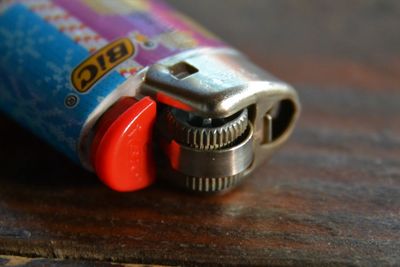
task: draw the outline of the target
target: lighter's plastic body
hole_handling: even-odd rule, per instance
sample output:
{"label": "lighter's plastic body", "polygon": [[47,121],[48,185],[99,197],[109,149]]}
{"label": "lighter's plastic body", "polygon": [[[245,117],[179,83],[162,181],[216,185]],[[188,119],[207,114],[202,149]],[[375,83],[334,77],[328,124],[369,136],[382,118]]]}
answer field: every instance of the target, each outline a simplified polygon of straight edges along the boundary
{"label": "lighter's plastic body", "polygon": [[[137,76],[137,87],[142,82],[139,73],[147,67],[161,60],[189,50],[201,47],[221,47],[223,43],[205,32],[199,32],[194,25],[180,14],[172,10],[161,1],[130,1],[84,0],[3,0],[0,5],[0,109],[11,117],[75,161],[83,164],[88,170],[92,168],[87,155],[88,151],[81,151],[86,145],[81,144],[85,128],[91,116],[98,118],[116,101],[123,95],[135,95],[135,90],[124,90],[123,85],[128,79]],[[99,53],[90,68],[78,68],[95,53]]]}

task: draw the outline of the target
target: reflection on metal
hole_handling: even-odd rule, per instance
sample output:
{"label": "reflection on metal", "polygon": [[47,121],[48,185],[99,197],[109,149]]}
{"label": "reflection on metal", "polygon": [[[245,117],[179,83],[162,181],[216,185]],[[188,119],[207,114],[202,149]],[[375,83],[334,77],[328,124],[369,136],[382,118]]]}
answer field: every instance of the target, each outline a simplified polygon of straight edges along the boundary
{"label": "reflection on metal", "polygon": [[199,192],[217,192],[229,189],[236,185],[253,171],[255,167],[268,158],[287,140],[299,115],[300,107],[297,94],[292,87],[258,68],[242,55],[231,49],[219,49],[213,48],[193,50],[165,60],[149,68],[145,76],[144,84],[139,90],[141,94],[151,96],[161,104],[157,133],[169,169],[173,174],[169,176],[173,182],[189,190]]}
{"label": "reflection on metal", "polygon": [[263,144],[266,144],[271,142],[272,140],[272,134],[273,136],[272,127],[272,123],[273,119],[271,114],[270,113],[266,113],[264,117],[264,140]]}

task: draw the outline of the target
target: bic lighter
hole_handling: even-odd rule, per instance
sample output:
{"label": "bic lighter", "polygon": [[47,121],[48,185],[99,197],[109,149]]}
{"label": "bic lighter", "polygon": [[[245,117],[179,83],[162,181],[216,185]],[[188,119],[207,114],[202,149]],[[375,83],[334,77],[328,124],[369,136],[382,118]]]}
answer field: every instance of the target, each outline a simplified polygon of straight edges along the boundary
{"label": "bic lighter", "polygon": [[129,191],[143,188],[153,183],[157,168],[161,176],[181,187],[198,192],[218,192],[232,188],[245,178],[262,162],[268,158],[288,139],[299,113],[298,96],[292,87],[258,68],[240,53],[160,1],[128,0],[115,1],[101,0],[2,0],[0,6],[0,107],[2,111],[84,167],[95,172],[103,182],[114,190]]}

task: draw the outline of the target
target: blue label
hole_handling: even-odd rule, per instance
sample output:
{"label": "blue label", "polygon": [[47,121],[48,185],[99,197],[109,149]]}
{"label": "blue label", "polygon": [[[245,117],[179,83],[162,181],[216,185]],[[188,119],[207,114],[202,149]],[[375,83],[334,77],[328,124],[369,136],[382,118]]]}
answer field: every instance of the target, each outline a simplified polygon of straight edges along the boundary
{"label": "blue label", "polygon": [[83,126],[88,117],[106,96],[126,79],[113,70],[104,77],[89,91],[83,94],[78,93],[71,84],[70,77],[73,69],[89,56],[89,52],[50,24],[21,4],[15,4],[0,14],[0,109],[36,134],[73,159],[79,162],[78,149],[79,137]]}

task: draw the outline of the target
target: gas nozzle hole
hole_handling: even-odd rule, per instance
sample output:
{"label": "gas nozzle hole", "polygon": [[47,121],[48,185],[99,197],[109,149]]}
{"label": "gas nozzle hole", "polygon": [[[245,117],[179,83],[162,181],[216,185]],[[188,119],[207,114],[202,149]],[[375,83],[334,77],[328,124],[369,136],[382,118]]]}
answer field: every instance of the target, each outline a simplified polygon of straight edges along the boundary
{"label": "gas nozzle hole", "polygon": [[264,144],[272,142],[276,140],[282,136],[286,131],[289,127],[293,119],[295,112],[295,105],[290,99],[286,99],[281,101],[276,104],[265,114],[264,119],[264,138],[263,142]]}
{"label": "gas nozzle hole", "polygon": [[175,117],[186,124],[192,127],[203,128],[211,128],[220,127],[230,122],[237,120],[237,119],[241,119],[242,116],[246,117],[246,122],[247,120],[247,110],[242,110],[228,117],[222,118],[212,118],[204,117],[178,109],[173,109],[172,112]]}
{"label": "gas nozzle hole", "polygon": [[190,76],[193,74],[198,72],[198,69],[191,65],[186,62],[180,62],[170,67],[169,68],[170,73],[177,79],[181,80]]}

